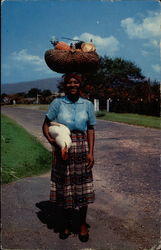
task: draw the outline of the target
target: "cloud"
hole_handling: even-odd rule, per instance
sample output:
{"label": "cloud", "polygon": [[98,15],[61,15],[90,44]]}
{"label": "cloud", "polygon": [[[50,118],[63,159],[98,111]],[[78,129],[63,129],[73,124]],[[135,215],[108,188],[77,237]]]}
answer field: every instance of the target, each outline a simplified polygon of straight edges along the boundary
{"label": "cloud", "polygon": [[151,40],[150,40],[146,43],[144,43],[144,46],[147,47],[159,48],[160,44],[159,43],[159,39],[157,40],[153,39]]}
{"label": "cloud", "polygon": [[23,49],[18,52],[14,52],[11,54],[11,58],[12,60],[17,62],[18,64],[19,62],[18,67],[27,66],[31,66],[33,71],[40,71],[45,73],[49,73],[49,75],[52,71],[48,69],[47,65],[45,63],[44,59],[36,55],[29,54],[27,50],[28,49]]}
{"label": "cloud", "polygon": [[148,39],[156,37],[160,37],[160,13],[157,12],[153,13],[155,12],[149,14],[149,17],[144,18],[141,23],[137,23],[134,19],[134,18],[129,17],[121,21],[121,26],[125,31],[128,34],[129,38],[133,38]]}
{"label": "cloud", "polygon": [[29,54],[28,53],[26,49],[22,49],[21,51],[17,52],[13,52],[11,55],[13,59],[20,62],[29,63],[35,65],[42,65],[43,63],[43,59],[42,59],[38,56],[33,55]]}
{"label": "cloud", "polygon": [[81,40],[86,42],[90,42],[91,38],[96,47],[97,52],[104,55],[106,54],[111,56],[115,54],[119,49],[119,42],[114,36],[104,37],[99,36],[95,35],[94,35],[90,33],[84,32],[86,33],[83,33],[79,36],[75,36],[73,39]]}
{"label": "cloud", "polygon": [[157,73],[161,73],[161,65],[157,64],[153,65],[152,64],[152,69]]}

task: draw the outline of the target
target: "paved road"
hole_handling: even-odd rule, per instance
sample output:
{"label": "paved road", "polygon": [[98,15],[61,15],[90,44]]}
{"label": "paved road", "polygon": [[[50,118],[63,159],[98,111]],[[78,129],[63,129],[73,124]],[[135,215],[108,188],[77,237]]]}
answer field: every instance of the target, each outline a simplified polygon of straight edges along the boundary
{"label": "paved road", "polygon": [[[94,204],[89,206],[88,221],[91,226],[90,233],[90,240],[86,243],[80,243],[77,237],[70,236],[67,240],[63,241],[58,238],[58,234],[53,232],[53,228],[47,221],[51,219],[45,217],[44,212],[48,206],[49,184],[50,174],[28,178],[6,185],[2,185],[2,214],[3,232],[2,244],[4,249],[43,249],[66,250],[122,250],[159,249],[159,207],[160,171],[159,167],[160,163],[159,155],[160,143],[160,130],[127,125],[123,124],[103,121],[97,121],[96,131],[95,164],[93,171],[96,194],[96,200]],[[21,124],[29,131],[36,136],[49,148],[44,137],[42,136],[41,127],[45,112],[40,111],[16,108],[6,108],[2,108],[2,113],[6,114],[16,120]]]}

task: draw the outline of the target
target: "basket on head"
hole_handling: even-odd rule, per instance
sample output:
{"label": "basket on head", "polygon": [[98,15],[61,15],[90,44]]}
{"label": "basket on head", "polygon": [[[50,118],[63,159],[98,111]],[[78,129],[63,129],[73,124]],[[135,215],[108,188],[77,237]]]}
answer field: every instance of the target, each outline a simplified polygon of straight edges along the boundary
{"label": "basket on head", "polygon": [[99,64],[100,59],[98,55],[95,51],[89,52],[78,51],[72,50],[66,51],[68,50],[60,50],[50,49],[45,52],[45,61],[48,66],[50,69],[59,73],[77,72],[84,73],[93,71],[97,69]]}

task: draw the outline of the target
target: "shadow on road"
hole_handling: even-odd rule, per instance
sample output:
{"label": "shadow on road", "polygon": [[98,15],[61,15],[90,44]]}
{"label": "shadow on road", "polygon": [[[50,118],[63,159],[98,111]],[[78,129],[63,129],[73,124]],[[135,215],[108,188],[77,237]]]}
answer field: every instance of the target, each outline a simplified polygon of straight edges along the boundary
{"label": "shadow on road", "polygon": [[[48,201],[42,201],[40,202],[35,204],[36,207],[40,209],[41,210],[37,212],[37,216],[42,223],[47,225],[48,230],[49,229],[51,229],[56,233],[58,233],[63,232],[66,227],[67,223],[67,221],[65,215],[65,211],[64,209],[60,207],[56,207],[52,202]],[[78,234],[80,226],[80,217],[79,210],[75,209],[70,209],[69,211],[69,215],[70,229],[73,234]]]}

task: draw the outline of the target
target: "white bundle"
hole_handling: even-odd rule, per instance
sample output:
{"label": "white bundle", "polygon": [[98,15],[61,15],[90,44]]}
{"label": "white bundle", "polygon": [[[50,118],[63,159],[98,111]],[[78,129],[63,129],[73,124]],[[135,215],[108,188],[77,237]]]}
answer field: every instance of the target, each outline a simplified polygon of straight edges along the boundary
{"label": "white bundle", "polygon": [[62,157],[65,161],[67,158],[68,149],[71,147],[72,143],[70,135],[71,133],[69,129],[69,128],[62,124],[55,122],[51,122],[49,128],[49,132],[51,136],[55,139],[55,141],[61,149]]}

